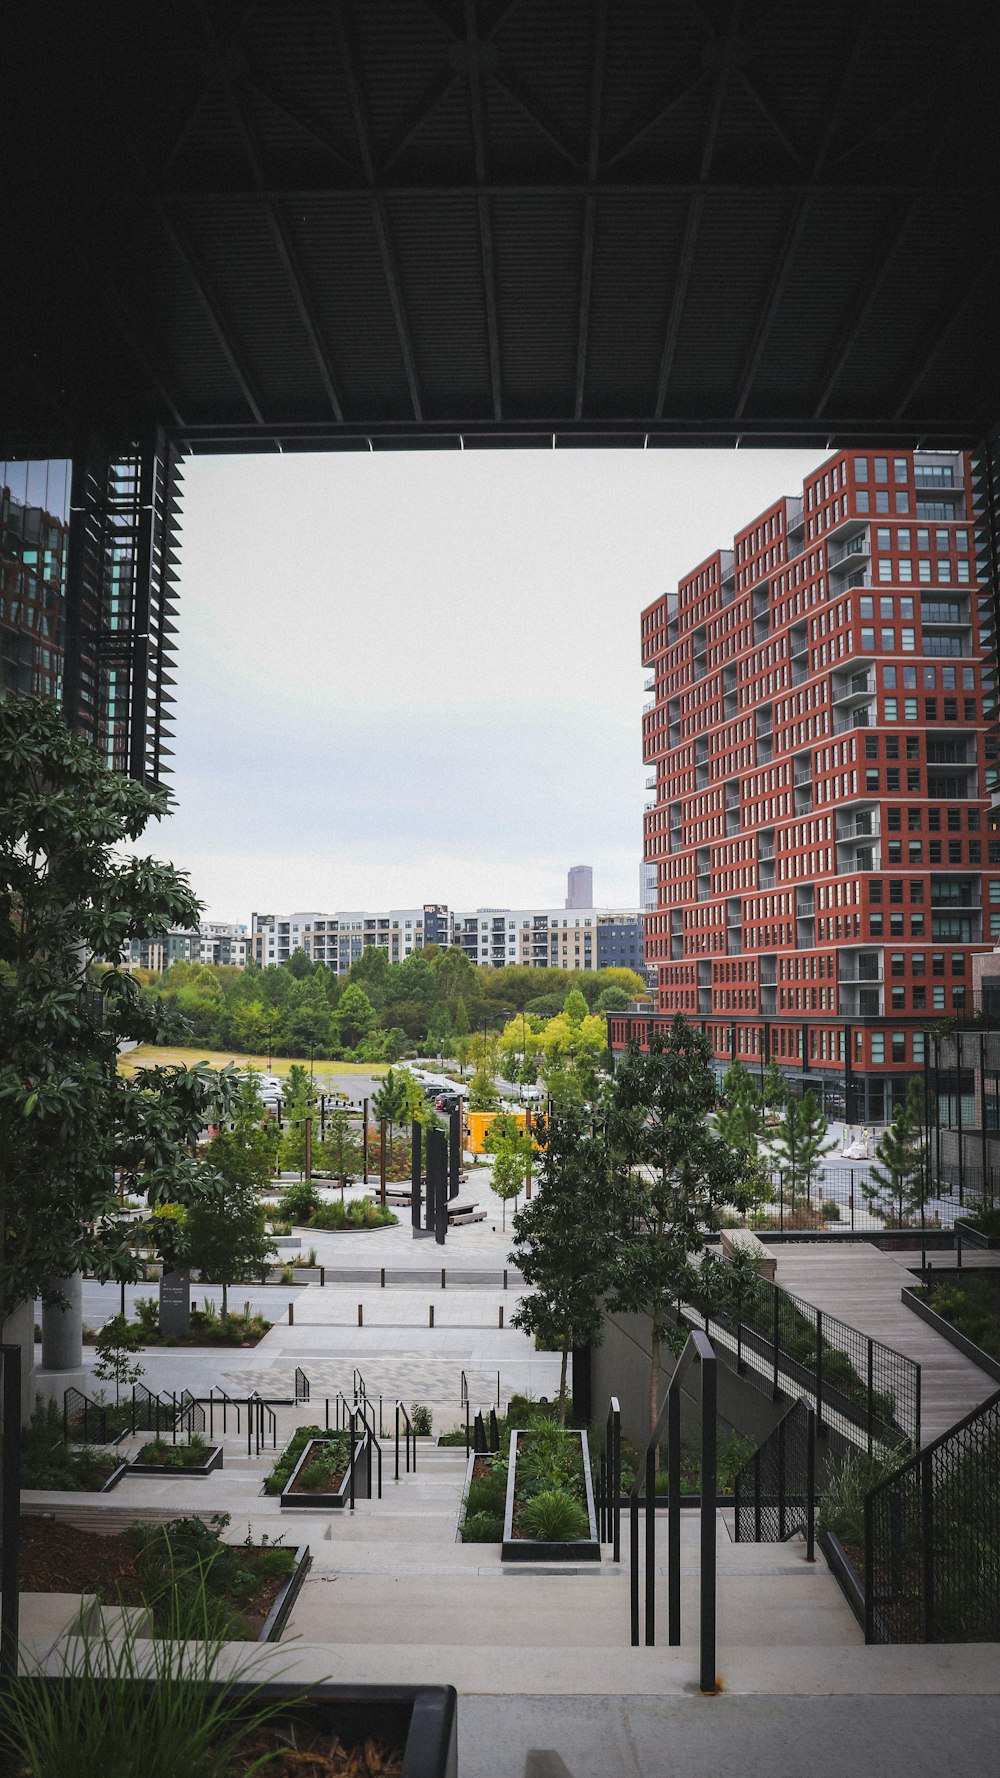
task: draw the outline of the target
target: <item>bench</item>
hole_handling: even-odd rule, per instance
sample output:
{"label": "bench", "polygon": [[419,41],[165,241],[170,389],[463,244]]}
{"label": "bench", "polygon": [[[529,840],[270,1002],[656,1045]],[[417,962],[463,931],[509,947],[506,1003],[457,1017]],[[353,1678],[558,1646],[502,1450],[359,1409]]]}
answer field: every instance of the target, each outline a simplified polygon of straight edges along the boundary
{"label": "bench", "polygon": [[752,1231],[742,1228],[721,1230],[721,1249],[724,1258],[731,1260],[738,1254],[752,1259],[761,1276],[773,1282],[776,1274],[776,1256]]}
{"label": "bench", "polygon": [[477,1210],[473,1208],[454,1213],[450,1212],[448,1217],[449,1225],[471,1223],[486,1219],[487,1214],[486,1210]]}

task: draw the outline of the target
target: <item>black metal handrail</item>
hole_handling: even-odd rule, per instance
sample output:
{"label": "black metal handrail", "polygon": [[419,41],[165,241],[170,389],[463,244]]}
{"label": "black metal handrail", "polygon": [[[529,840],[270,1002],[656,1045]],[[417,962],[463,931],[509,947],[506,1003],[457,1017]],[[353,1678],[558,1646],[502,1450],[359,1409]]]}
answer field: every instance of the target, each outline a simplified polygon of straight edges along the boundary
{"label": "black metal handrail", "polygon": [[416,1440],[412,1427],[411,1419],[403,1402],[397,1398],[395,1404],[395,1463],[394,1478],[398,1483],[400,1471],[400,1416],[404,1423],[405,1471],[408,1475],[411,1470],[411,1446],[412,1448],[412,1468],[415,1473],[416,1466]]}
{"label": "black metal handrail", "polygon": [[217,1405],[221,1405],[223,1422],[223,1435],[228,1432],[228,1412],[233,1411],[236,1417],[236,1430],[238,1435],[241,1428],[240,1407],[221,1387],[215,1386],[210,1388],[208,1400],[210,1437],[214,1437],[214,1413]]}
{"label": "black metal handrail", "polygon": [[375,1431],[373,1408],[365,1395],[356,1402],[352,1420],[352,1435],[356,1423],[359,1418],[369,1437],[376,1456],[377,1472],[377,1498],[382,1499],[382,1467],[383,1463],[381,1443]]}
{"label": "black metal handrail", "polygon": [[806,1561],[815,1561],[815,1460],[816,1416],[813,1406],[800,1396],[788,1409],[774,1429],[737,1473],[734,1485],[735,1507],[735,1541],[756,1542],[782,1542],[801,1531],[806,1539]]}
{"label": "black metal handrail", "polygon": [[265,1420],[272,1437],[272,1448],[277,1449],[277,1421],[273,1410],[257,1391],[250,1393],[247,1399],[247,1415],[248,1419],[247,1450],[248,1456],[256,1454],[258,1457],[266,1444]]}
{"label": "black metal handrail", "polygon": [[92,1400],[82,1392],[71,1386],[64,1391],[63,1410],[63,1442],[70,1442],[70,1427],[82,1421],[84,1444],[102,1444],[107,1442],[107,1411],[105,1406]]}
{"label": "black metal handrail", "polygon": [[204,1409],[188,1389],[183,1389],[180,1398],[180,1404],[175,1417],[174,1434],[179,1431],[186,1432],[189,1438],[194,1433],[203,1433],[206,1429],[207,1422]]}
{"label": "black metal handrail", "polygon": [[151,1391],[140,1383],[132,1386],[131,1417],[131,1429],[133,1434],[137,1431],[152,1431],[158,1436],[165,1429],[170,1430],[176,1443],[177,1417],[176,1397]]}
{"label": "black metal handrail", "polygon": [[294,1374],[295,1405],[310,1401],[311,1389],[310,1382],[304,1371],[300,1367],[296,1366]]}
{"label": "black metal handrail", "polygon": [[601,1542],[613,1544],[613,1561],[620,1562],[621,1492],[621,1413],[618,1398],[612,1395],[605,1424],[605,1435],[598,1464],[598,1496],[599,1538]]}
{"label": "black metal handrail", "polygon": [[716,1693],[716,1620],[717,1360],[707,1335],[695,1329],[689,1335],[669,1383],[664,1400],[630,1491],[630,1564],[631,1644],[639,1646],[640,1589],[639,1584],[639,1526],[640,1478],[644,1478],[645,1536],[645,1642],[648,1647],[655,1644],[655,1491],[656,1457],[666,1427],[668,1475],[668,1644],[679,1647],[681,1639],[680,1542],[681,1482],[681,1387],[690,1368],[700,1364],[701,1396],[701,1450],[699,1688],[704,1693]]}
{"label": "black metal handrail", "polygon": [[996,1585],[995,1553],[1000,1543],[1000,1390],[904,1463],[865,1495],[865,1637],[867,1643],[957,1641],[995,1641],[1000,1639],[1000,1605]]}
{"label": "black metal handrail", "polygon": [[352,1384],[354,1399],[356,1403],[360,1400],[367,1400],[367,1389],[362,1375],[359,1369],[355,1367],[353,1371]]}

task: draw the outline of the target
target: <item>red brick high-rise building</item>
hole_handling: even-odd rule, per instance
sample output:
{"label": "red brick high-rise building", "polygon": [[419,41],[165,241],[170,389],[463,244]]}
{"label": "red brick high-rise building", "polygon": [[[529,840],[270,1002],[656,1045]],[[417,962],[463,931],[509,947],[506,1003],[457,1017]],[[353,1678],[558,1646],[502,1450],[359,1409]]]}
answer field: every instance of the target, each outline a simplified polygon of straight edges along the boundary
{"label": "red brick high-rise building", "polygon": [[[989,832],[990,794],[996,780],[994,638],[973,463],[960,452],[849,450],[834,455],[806,480],[801,497],[780,498],[641,617],[643,660],[650,673],[642,734],[651,800],[646,804],[644,858],[656,875],[656,904],[646,919],[646,959],[657,970],[660,1017],[681,1012],[708,1031],[720,1071],[735,1057],[760,1070],[772,1054],[789,1082],[821,1092],[828,1113],[862,1123],[887,1117],[923,1061],[927,1024],[972,1010],[972,957],[1000,936],[1000,844]],[[643,1034],[648,1019],[613,1018],[612,1044]]]}

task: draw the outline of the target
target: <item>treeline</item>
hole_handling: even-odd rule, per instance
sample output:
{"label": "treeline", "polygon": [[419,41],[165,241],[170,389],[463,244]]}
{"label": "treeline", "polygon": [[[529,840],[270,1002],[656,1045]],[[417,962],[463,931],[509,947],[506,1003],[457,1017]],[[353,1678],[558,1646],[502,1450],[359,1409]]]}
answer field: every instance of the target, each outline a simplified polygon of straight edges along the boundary
{"label": "treeline", "polygon": [[409,1053],[460,1054],[473,1033],[498,1033],[519,1013],[545,1018],[561,1013],[568,989],[579,989],[592,1013],[622,1010],[647,991],[639,975],[625,968],[610,968],[595,972],[538,969],[517,965],[495,970],[476,967],[460,949],[431,947],[393,965],[380,948],[372,947],[341,977],[298,952],[287,962],[262,969],[252,964],[245,969],[178,962],[162,975],[136,972],[145,992],[183,1015],[195,1043],[246,1053],[363,1061],[393,1061]]}

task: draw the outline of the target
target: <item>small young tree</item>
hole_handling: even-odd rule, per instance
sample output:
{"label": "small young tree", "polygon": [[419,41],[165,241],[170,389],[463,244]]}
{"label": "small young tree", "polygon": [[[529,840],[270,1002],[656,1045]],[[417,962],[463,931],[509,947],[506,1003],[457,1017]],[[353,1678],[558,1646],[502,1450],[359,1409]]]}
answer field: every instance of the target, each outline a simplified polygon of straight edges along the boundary
{"label": "small young tree", "polygon": [[293,1063],[286,1080],[286,1097],[283,1108],[283,1117],[289,1124],[281,1139],[280,1158],[282,1170],[298,1172],[302,1177],[306,1163],[306,1119],[314,1118],[316,1099],[307,1069]]}
{"label": "small young tree", "polygon": [[463,1078],[465,1069],[471,1053],[471,1042],[469,1020],[464,998],[460,994],[455,1006],[452,1047]]}
{"label": "small young tree", "polygon": [[902,1226],[920,1211],[926,1201],[926,1174],[923,1135],[923,1092],[921,1079],[915,1076],[909,1080],[905,1102],[898,1107],[891,1123],[880,1138],[867,1179],[862,1175],[861,1186],[871,1214],[887,1223],[894,1218],[898,1226]]}
{"label": "small young tree", "polygon": [[495,1045],[488,1040],[481,1038],[475,1040],[476,1056],[475,1068],[469,1085],[468,1108],[472,1111],[496,1111],[500,1104],[500,1097],[495,1084]]}
{"label": "small young tree", "polygon": [[340,1106],[327,1113],[326,1124],[326,1133],[320,1150],[325,1168],[340,1186],[343,1194],[347,1184],[358,1169],[359,1161],[359,1141],[356,1128],[348,1111]]}
{"label": "small young tree", "polygon": [[251,1183],[226,1181],[224,1190],[217,1198],[201,1202],[190,1209],[187,1219],[188,1249],[191,1263],[196,1266],[205,1281],[222,1285],[222,1319],[228,1315],[228,1289],[230,1284],[260,1277],[276,1250],[265,1229],[265,1210],[259,1202],[256,1187]]}
{"label": "small young tree", "polygon": [[719,1103],[715,1115],[717,1129],[722,1140],[732,1147],[754,1151],[761,1131],[761,1097],[751,1074],[743,1064],[736,1060],[729,1068],[723,1080]]}
{"label": "small young tree", "polygon": [[782,1109],[788,1097],[787,1083],[781,1073],[775,1057],[771,1055],[764,1073],[762,1096],[765,1113],[776,1113]]}
{"label": "small young tree", "polygon": [[667,1032],[654,1031],[646,1054],[630,1044],[617,1068],[608,1092],[606,1125],[609,1154],[609,1204],[615,1209],[616,1239],[609,1308],[650,1316],[649,1428],[657,1418],[661,1346],[681,1347],[686,1336],[670,1314],[678,1300],[691,1300],[698,1292],[699,1271],[695,1261],[704,1248],[706,1233],[719,1227],[718,1212],[724,1204],[746,1211],[757,1201],[758,1174],[745,1152],[724,1145],[708,1119],[718,1103],[709,1040],[679,1016]]}
{"label": "small young tree", "polygon": [[409,1101],[405,1078],[401,1073],[390,1067],[372,1101],[372,1110],[378,1119],[385,1118],[389,1125],[390,1139],[394,1130],[394,1126],[404,1121]]}
{"label": "small young tree", "polygon": [[511,1263],[519,1268],[532,1293],[523,1297],[511,1318],[513,1324],[562,1356],[558,1402],[560,1423],[566,1424],[568,1354],[577,1346],[601,1341],[603,1329],[603,1300],[611,1275],[615,1247],[609,1209],[607,1148],[601,1138],[591,1138],[585,1121],[571,1115],[549,1121],[535,1195],[515,1216]]}
{"label": "small young tree", "polygon": [[113,1382],[115,1387],[115,1406],[119,1406],[121,1388],[132,1388],[145,1373],[145,1367],[136,1359],[135,1354],[141,1342],[140,1330],[130,1325],[124,1315],[119,1314],[109,1319],[96,1337],[95,1346],[98,1356],[93,1368],[93,1374],[102,1384]]}
{"label": "small young tree", "polygon": [[252,1072],[239,1078],[231,1108],[232,1126],[219,1131],[210,1145],[208,1158],[210,1165],[232,1184],[244,1184],[258,1191],[266,1190],[273,1177],[280,1137],[274,1125],[269,1122],[257,1083],[258,1077]]}
{"label": "small young tree", "polygon": [[513,1115],[501,1113],[494,1117],[486,1136],[484,1147],[495,1156],[492,1175],[492,1188],[502,1201],[502,1227],[505,1232],[507,1200],[516,1200],[528,1177],[534,1150],[533,1140]]}
{"label": "small young tree", "polygon": [[800,1100],[789,1098],[785,1108],[783,1121],[772,1145],[777,1164],[786,1172],[793,1198],[797,1190],[804,1190],[807,1198],[811,1198],[814,1187],[822,1172],[822,1160],[836,1145],[834,1140],[826,1141],[828,1125],[811,1089],[807,1089]]}

